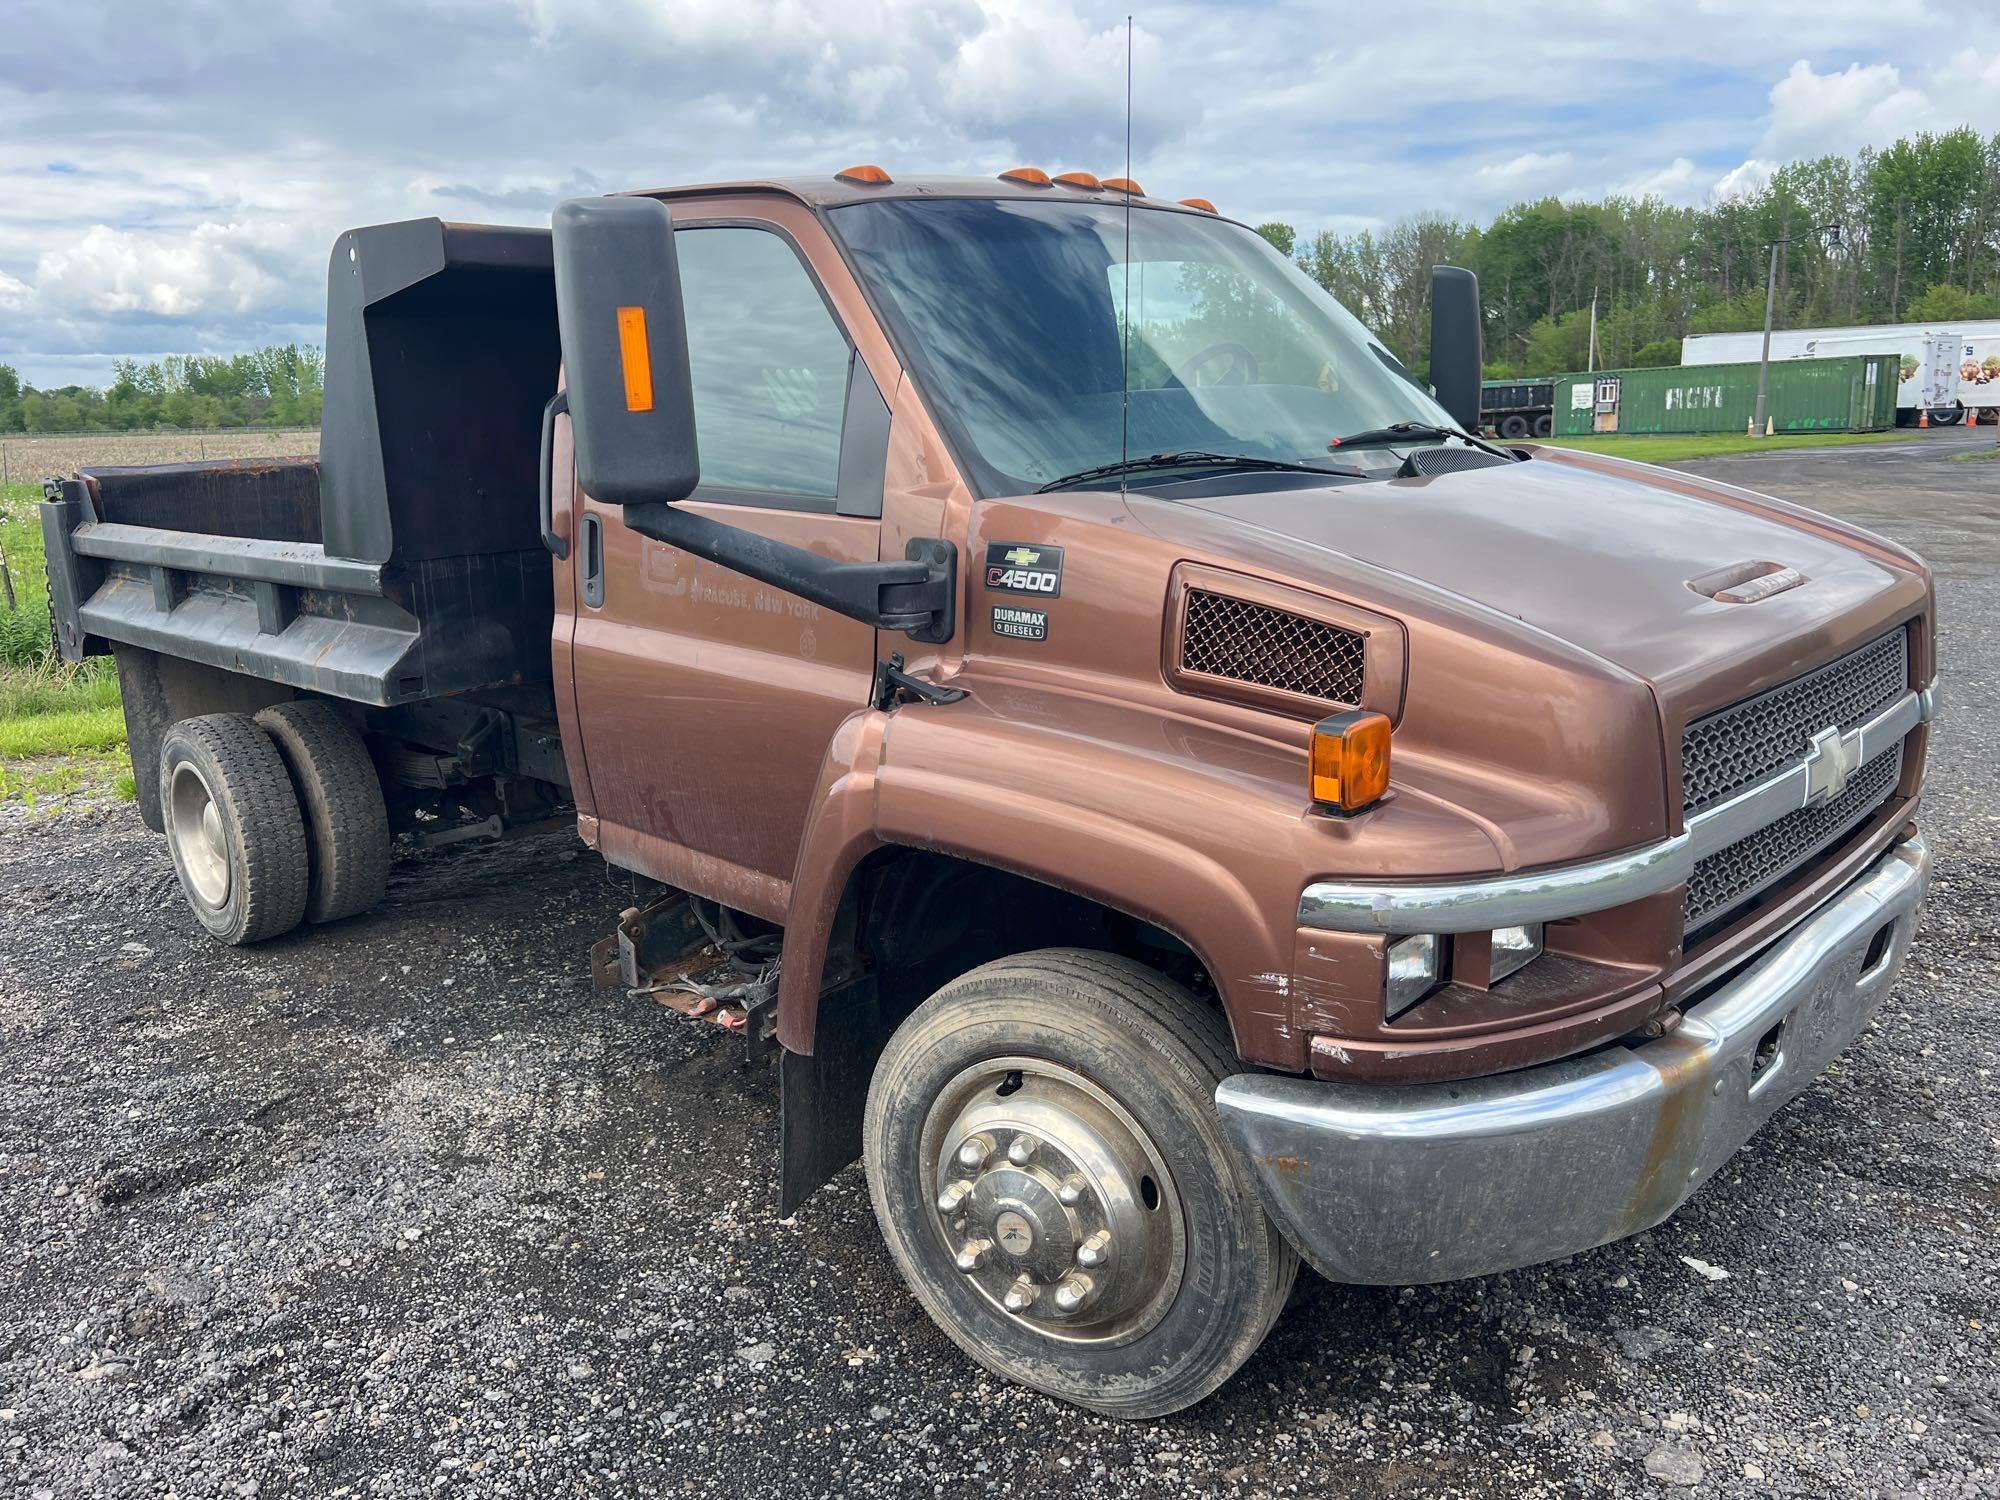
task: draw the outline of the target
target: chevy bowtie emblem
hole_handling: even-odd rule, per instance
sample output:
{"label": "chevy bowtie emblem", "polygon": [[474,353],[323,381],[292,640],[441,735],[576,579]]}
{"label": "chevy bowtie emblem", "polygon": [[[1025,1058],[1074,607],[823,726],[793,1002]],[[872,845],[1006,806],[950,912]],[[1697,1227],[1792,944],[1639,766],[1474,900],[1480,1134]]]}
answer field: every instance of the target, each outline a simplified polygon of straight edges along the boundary
{"label": "chevy bowtie emblem", "polygon": [[1028,567],[1039,561],[1041,555],[1039,551],[1025,546],[1018,546],[1003,554],[1004,561],[1017,567]]}
{"label": "chevy bowtie emblem", "polygon": [[1829,801],[1841,793],[1859,762],[1861,748],[1859,734],[1843,735],[1837,727],[1830,726],[1812,735],[1806,757],[1807,783],[1804,802],[1809,806]]}

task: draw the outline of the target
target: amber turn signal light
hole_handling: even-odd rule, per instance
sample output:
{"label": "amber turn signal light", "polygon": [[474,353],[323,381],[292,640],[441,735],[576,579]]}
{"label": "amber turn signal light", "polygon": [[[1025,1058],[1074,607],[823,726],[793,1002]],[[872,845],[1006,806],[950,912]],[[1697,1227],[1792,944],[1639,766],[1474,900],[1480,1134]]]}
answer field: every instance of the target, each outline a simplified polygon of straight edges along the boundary
{"label": "amber turn signal light", "polygon": [[616,312],[627,410],[633,412],[651,412],[654,406],[652,375],[645,311],[640,306],[619,306]]}
{"label": "amber turn signal light", "polygon": [[1382,713],[1356,710],[1330,716],[1314,725],[1311,738],[1310,775],[1312,802],[1322,810],[1345,813],[1360,811],[1381,799],[1389,785],[1391,732],[1389,719]]}

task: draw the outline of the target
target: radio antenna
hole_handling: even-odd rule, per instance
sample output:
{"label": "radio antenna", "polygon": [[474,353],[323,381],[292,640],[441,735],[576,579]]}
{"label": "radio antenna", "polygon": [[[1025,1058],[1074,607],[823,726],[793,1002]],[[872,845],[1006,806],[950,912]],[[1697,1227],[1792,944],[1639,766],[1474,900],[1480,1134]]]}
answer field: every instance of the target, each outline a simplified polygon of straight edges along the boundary
{"label": "radio antenna", "polygon": [[1131,180],[1133,19],[1127,14],[1127,65],[1125,83],[1125,185],[1123,284],[1124,315],[1121,360],[1121,450],[1120,491],[1122,500],[1126,489],[1126,475],[1123,467],[1129,460],[1130,352],[1132,313],[1130,298],[1131,282]]}

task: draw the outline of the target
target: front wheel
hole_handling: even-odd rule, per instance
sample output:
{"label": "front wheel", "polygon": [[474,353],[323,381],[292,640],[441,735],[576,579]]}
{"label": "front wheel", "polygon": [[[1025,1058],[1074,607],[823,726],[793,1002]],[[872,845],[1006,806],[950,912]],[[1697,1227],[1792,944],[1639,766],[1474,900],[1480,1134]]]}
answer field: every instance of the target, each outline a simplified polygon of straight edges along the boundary
{"label": "front wheel", "polygon": [[988,963],[945,986],[906,1020],[886,1047],[870,1086],[863,1145],[873,1204],[892,1255],[924,1310],[975,1360],[1005,1378],[1109,1415],[1142,1419],[1181,1410],[1211,1393],[1251,1356],[1282,1309],[1297,1273],[1297,1256],[1264,1214],[1256,1185],[1228,1142],[1212,1100],[1217,1082],[1238,1070],[1223,1019],[1184,989],[1138,963],[1109,954],[1056,948]]}

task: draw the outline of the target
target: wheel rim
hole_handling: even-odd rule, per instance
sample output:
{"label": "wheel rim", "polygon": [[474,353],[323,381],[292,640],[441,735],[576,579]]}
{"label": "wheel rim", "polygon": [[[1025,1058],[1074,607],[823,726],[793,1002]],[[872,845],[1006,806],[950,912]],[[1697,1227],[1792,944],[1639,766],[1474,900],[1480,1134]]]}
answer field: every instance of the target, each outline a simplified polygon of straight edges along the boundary
{"label": "wheel rim", "polygon": [[1185,1265],[1186,1233],[1182,1205],[1166,1165],[1143,1128],[1117,1101],[1076,1072],[1042,1059],[1015,1057],[984,1061],[954,1077],[925,1120],[922,1160],[930,1169],[935,1249],[946,1275],[961,1276],[1002,1317],[1041,1336],[1064,1342],[1115,1343],[1135,1338],[1163,1318],[1178,1293]]}
{"label": "wheel rim", "polygon": [[184,761],[175,768],[170,787],[170,831],[181,872],[193,895],[205,906],[218,909],[229,900],[231,876],[220,810],[205,779],[194,765]]}

